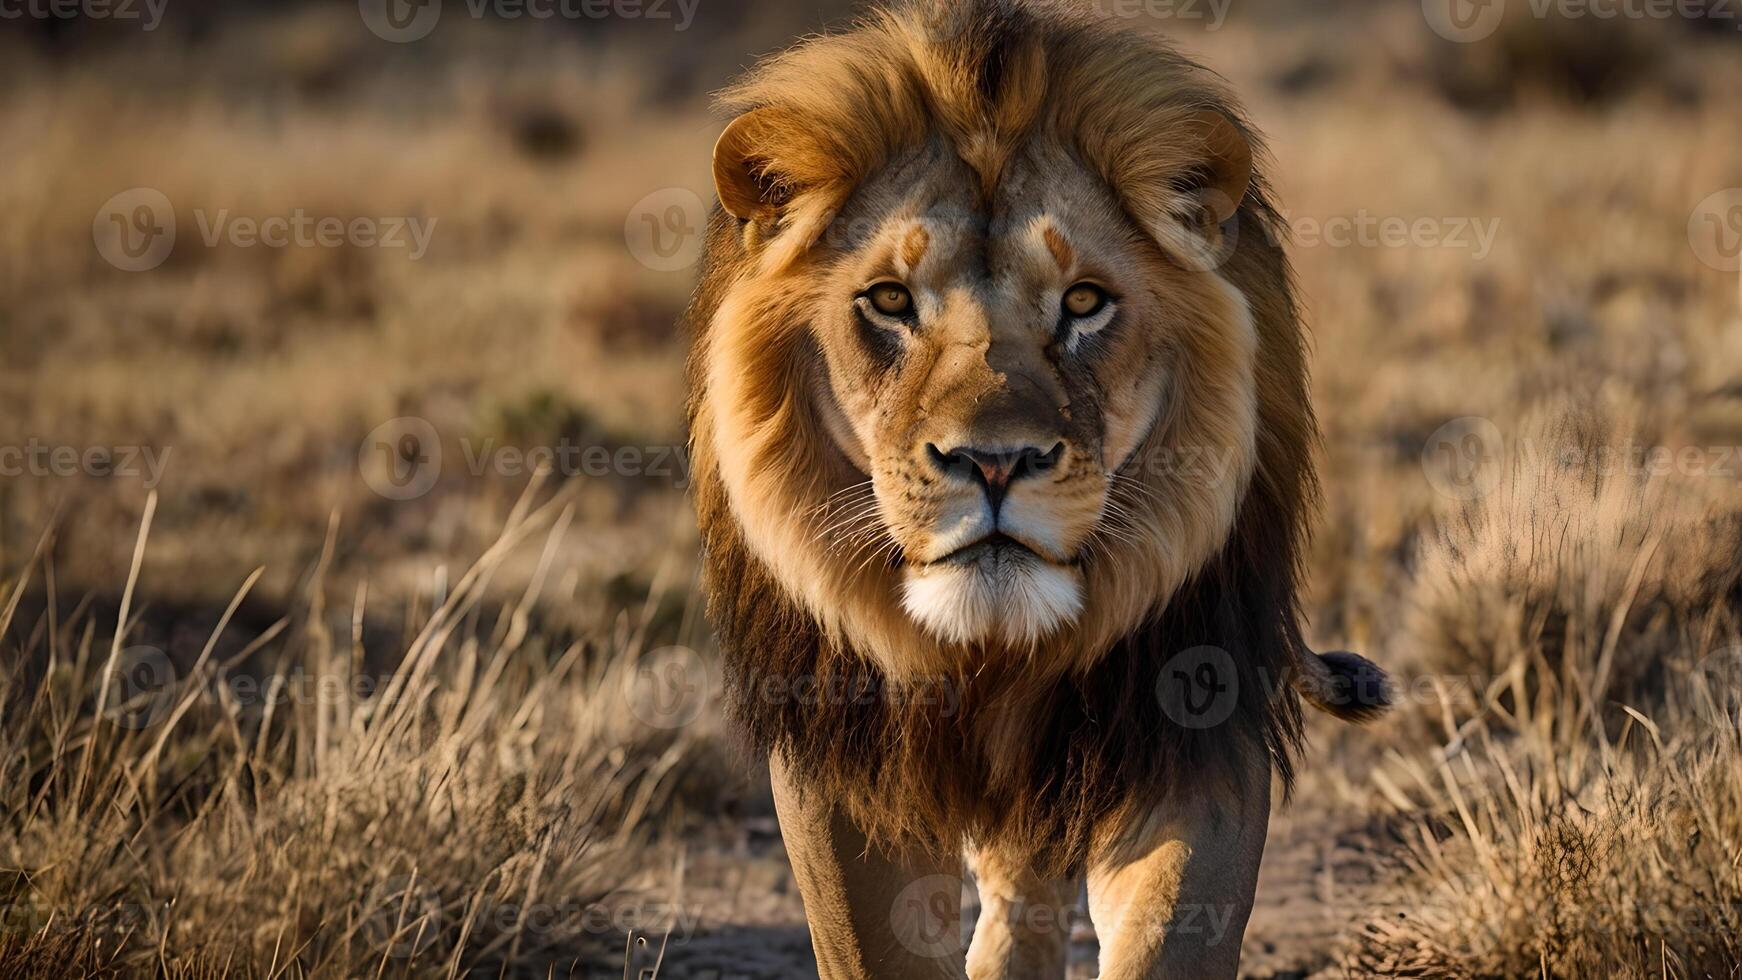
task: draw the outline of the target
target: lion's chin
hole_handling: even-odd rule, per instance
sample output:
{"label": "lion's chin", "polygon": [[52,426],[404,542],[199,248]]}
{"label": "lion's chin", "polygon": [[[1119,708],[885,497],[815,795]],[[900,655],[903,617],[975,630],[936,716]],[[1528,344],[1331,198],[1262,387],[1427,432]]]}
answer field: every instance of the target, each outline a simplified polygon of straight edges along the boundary
{"label": "lion's chin", "polygon": [[1030,553],[1003,550],[968,561],[949,561],[908,567],[903,590],[903,604],[907,613],[928,632],[946,642],[973,644],[999,641],[1014,647],[1029,647],[1076,620],[1083,606],[1081,574],[1074,568],[1052,564]]}

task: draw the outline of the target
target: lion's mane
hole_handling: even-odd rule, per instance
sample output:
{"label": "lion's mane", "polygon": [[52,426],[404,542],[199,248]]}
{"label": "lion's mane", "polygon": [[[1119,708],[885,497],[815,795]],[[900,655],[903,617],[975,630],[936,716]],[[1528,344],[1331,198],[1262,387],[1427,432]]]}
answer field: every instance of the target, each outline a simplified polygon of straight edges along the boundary
{"label": "lion's mane", "polygon": [[[1306,651],[1299,630],[1296,592],[1307,523],[1318,492],[1311,461],[1317,431],[1308,400],[1304,346],[1276,215],[1257,174],[1231,226],[1234,249],[1217,271],[1246,297],[1258,336],[1256,464],[1225,546],[1139,626],[1086,666],[1062,672],[1034,669],[1043,656],[967,665],[953,675],[893,681],[847,637],[826,629],[782,587],[746,540],[721,475],[706,403],[708,352],[725,295],[760,267],[759,244],[740,220],[716,208],[709,225],[703,278],[691,306],[690,418],[694,457],[694,497],[705,550],[704,585],[724,653],[731,710],[755,752],[779,752],[799,787],[837,799],[874,839],[905,838],[948,849],[965,840],[1022,845],[1042,870],[1077,871],[1170,795],[1226,792],[1239,772],[1266,764],[1289,786],[1303,722],[1289,673]],[[877,13],[849,33],[813,39],[767,62],[727,98],[734,109],[775,107],[818,128],[808,139],[841,145],[827,154],[836,172],[814,178],[849,183],[888,155],[887,143],[960,130],[959,120],[990,117],[1001,87],[1028,85],[1029,118],[1050,120],[1080,160],[1111,161],[1141,145],[1166,146],[1170,133],[1153,129],[1169,107],[1211,108],[1240,121],[1239,111],[1210,75],[1155,41],[1048,6],[978,0],[931,11],[919,7]],[[1170,656],[1203,645],[1227,651],[1237,671],[1233,714],[1213,727],[1191,728],[1170,718],[1157,691]],[[769,437],[800,440],[789,459],[826,451],[801,444],[821,437],[792,407],[807,348],[795,343],[768,352],[769,425],[786,429]],[[1045,71],[1017,70],[1040,53]],[[928,17],[940,25],[929,35],[913,26]]]}

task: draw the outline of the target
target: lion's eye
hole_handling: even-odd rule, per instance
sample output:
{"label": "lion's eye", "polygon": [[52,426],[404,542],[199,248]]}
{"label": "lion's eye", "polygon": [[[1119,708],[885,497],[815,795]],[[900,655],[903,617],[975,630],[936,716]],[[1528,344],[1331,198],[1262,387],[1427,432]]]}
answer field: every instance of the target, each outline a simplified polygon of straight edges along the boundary
{"label": "lion's eye", "polygon": [[1100,287],[1092,283],[1083,282],[1074,285],[1064,292],[1061,302],[1062,310],[1068,317],[1083,318],[1091,316],[1100,311],[1108,301],[1107,293]]}
{"label": "lion's eye", "polygon": [[913,299],[907,288],[896,282],[883,282],[873,286],[866,292],[874,308],[881,314],[892,317],[906,317],[913,311]]}

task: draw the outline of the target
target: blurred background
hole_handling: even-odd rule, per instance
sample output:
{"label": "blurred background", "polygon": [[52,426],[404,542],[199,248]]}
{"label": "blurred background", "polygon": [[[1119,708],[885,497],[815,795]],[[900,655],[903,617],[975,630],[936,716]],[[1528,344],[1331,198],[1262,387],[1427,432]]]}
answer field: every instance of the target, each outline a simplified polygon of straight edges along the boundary
{"label": "blurred background", "polygon": [[[0,0],[0,657],[9,679],[0,752],[0,974],[324,975],[504,973],[609,977],[659,961],[660,976],[814,976],[763,781],[718,724],[712,650],[695,596],[696,540],[686,499],[681,326],[711,195],[712,93],[763,54],[852,19],[853,4],[727,0]],[[1253,976],[1416,971],[1415,975],[1568,975],[1674,961],[1682,976],[1734,961],[1739,826],[1705,823],[1697,847],[1663,813],[1708,821],[1742,799],[1734,778],[1683,797],[1648,782],[1665,758],[1731,760],[1711,705],[1685,683],[1732,675],[1742,429],[1742,4],[1693,0],[1085,0],[1136,31],[1158,32],[1230,81],[1264,134],[1310,330],[1326,499],[1306,581],[1314,644],[1366,651],[1414,687],[1380,733],[1316,730],[1299,799],[1278,818],[1245,960]],[[1690,898],[1673,868],[1628,864],[1611,845],[1656,835],[1686,846],[1689,867],[1718,867]],[[1093,931],[1076,923],[1078,971],[1092,970]],[[1627,762],[1649,724],[1664,756]],[[1691,909],[1701,923],[1675,931],[1651,914]]]}

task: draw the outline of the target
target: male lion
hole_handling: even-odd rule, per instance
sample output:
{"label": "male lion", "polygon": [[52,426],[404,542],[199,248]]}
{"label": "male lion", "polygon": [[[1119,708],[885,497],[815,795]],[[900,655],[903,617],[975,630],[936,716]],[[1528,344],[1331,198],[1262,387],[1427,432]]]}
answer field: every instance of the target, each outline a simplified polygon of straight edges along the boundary
{"label": "male lion", "polygon": [[[974,0],[880,11],[849,32],[810,40],[763,62],[722,99],[736,115],[714,148],[718,209],[710,222],[705,274],[693,304],[690,419],[710,607],[725,647],[733,712],[769,763],[782,827],[825,978],[1063,976],[1064,916],[1084,875],[1105,978],[1232,976],[1265,838],[1273,776],[1287,790],[1301,733],[1301,697],[1344,717],[1362,719],[1387,703],[1383,673],[1354,655],[1315,656],[1300,637],[1295,589],[1306,522],[1316,495],[1303,337],[1250,129],[1214,77],[1168,49],[1082,14],[1011,0]],[[957,931],[963,850],[971,852],[983,909],[963,966]]]}

